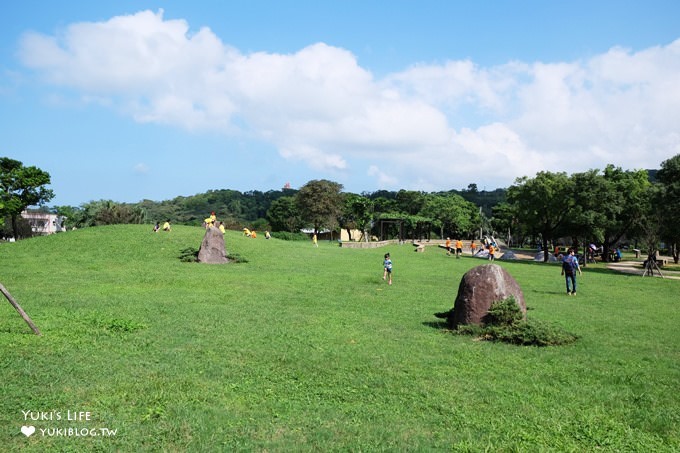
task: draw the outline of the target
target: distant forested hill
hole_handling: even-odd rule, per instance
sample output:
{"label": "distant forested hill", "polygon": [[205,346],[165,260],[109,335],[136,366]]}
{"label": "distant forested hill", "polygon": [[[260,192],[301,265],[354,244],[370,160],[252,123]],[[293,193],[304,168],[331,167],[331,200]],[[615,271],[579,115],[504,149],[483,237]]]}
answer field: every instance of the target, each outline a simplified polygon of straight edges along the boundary
{"label": "distant forested hill", "polygon": [[[265,220],[267,211],[275,200],[284,197],[292,197],[297,193],[297,189],[290,189],[272,190],[265,192],[255,190],[246,192],[227,189],[210,191],[190,196],[179,196],[170,200],[158,202],[150,200],[144,200],[132,206],[143,208],[147,212],[147,220],[155,222],[170,219],[175,223],[191,225],[199,225],[214,211],[218,219],[225,222],[229,227],[250,225],[254,222]],[[500,202],[505,200],[506,189],[497,189],[493,191],[478,191],[475,184],[471,184],[467,190],[457,191],[440,192],[441,194],[454,193],[475,204],[480,207],[486,216],[491,216],[491,208]],[[362,195],[372,199],[380,198],[393,200],[397,197],[398,191],[382,190],[370,193],[362,193]]]}
{"label": "distant forested hill", "polygon": [[199,225],[214,211],[219,219],[228,224],[236,224],[264,219],[272,202],[284,196],[293,196],[297,191],[293,189],[272,190],[267,192],[255,191],[241,192],[234,190],[225,189],[223,190],[212,190],[205,193],[188,196],[180,196],[173,199],[159,202],[144,200],[135,205],[146,210],[147,218],[154,221],[161,221],[165,219],[170,219],[176,223],[191,225]]}

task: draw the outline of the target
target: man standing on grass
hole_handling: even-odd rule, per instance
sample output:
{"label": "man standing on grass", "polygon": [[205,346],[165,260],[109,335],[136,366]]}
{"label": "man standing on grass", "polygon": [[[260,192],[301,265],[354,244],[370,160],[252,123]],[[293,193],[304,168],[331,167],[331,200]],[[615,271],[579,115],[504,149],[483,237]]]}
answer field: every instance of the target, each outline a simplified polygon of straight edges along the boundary
{"label": "man standing on grass", "polygon": [[[562,270],[561,275],[565,275],[567,295],[576,295],[576,272],[578,271],[579,275],[583,275],[579,265],[578,260],[574,255],[574,251],[571,247],[567,253],[562,262]],[[571,290],[570,287],[570,280],[571,282]]]}

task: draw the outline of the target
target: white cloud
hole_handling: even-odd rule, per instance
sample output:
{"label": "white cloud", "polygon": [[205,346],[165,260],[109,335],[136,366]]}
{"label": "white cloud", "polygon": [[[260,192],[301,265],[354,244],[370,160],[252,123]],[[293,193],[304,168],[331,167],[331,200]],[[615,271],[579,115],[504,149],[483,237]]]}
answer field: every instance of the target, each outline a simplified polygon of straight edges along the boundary
{"label": "white cloud", "polygon": [[[361,172],[363,167],[381,184],[438,188],[463,187],[470,181],[497,187],[509,185],[517,176],[532,175],[538,170],[577,171],[613,163],[628,168],[651,168],[680,151],[680,41],[636,52],[617,48],[583,61],[553,63],[510,62],[496,67],[481,67],[470,61],[447,61],[441,64],[420,64],[378,80],[347,50],[316,42],[292,54],[256,53],[244,54],[224,43],[207,27],[192,33],[184,20],[165,20],[161,12],[144,11],[133,15],[116,17],[104,22],[71,24],[57,37],[28,33],[23,37],[20,53],[24,64],[40,72],[52,85],[69,87],[88,100],[126,112],[137,121],[159,123],[193,130],[212,129],[228,134],[243,134],[275,145],[283,157],[302,161],[320,171]],[[370,166],[379,159],[386,164]]]}
{"label": "white cloud", "polygon": [[526,141],[529,147],[556,155],[562,154],[585,166],[602,168],[603,162],[636,168],[657,168],[662,160],[680,151],[678,136],[680,129],[680,92],[677,82],[680,78],[680,39],[664,48],[656,48],[634,53],[617,48],[584,62],[549,65],[533,64],[530,69],[530,82],[521,89],[519,100],[519,114],[509,122]]}
{"label": "white cloud", "polygon": [[397,184],[398,180],[382,171],[381,171],[379,167],[375,165],[370,165],[367,172],[367,175],[373,178],[377,179],[378,187],[385,190],[392,189],[396,189]]}
{"label": "white cloud", "polygon": [[140,162],[133,167],[133,172],[139,174],[144,174],[148,173],[150,169],[148,165],[142,162]]}

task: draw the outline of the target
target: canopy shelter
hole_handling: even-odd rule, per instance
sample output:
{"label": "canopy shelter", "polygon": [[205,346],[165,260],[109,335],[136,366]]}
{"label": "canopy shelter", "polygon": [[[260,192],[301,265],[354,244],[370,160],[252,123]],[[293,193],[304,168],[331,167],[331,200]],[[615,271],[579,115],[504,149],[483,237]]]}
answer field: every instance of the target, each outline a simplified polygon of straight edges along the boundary
{"label": "canopy shelter", "polygon": [[404,218],[385,218],[380,220],[380,241],[384,241],[384,240],[388,239],[386,233],[389,233],[389,229],[390,225],[398,225],[398,239],[402,241],[404,236],[403,231]]}

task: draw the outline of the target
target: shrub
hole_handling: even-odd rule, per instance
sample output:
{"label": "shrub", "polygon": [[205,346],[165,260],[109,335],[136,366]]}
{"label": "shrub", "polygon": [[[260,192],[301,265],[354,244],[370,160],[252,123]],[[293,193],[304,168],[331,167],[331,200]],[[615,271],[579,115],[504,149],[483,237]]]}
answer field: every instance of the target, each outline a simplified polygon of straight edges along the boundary
{"label": "shrub", "polygon": [[514,297],[511,296],[503,300],[494,302],[488,312],[484,319],[485,325],[500,326],[511,326],[523,321],[524,317],[521,310]]}
{"label": "shrub", "polygon": [[519,345],[552,346],[570,344],[577,340],[577,336],[567,332],[556,326],[534,320],[517,323],[511,326],[490,326],[485,329],[485,339]]}
{"label": "shrub", "polygon": [[197,262],[198,258],[198,253],[199,253],[198,249],[191,247],[187,247],[189,248],[182,249],[178,258],[183,262]]}
{"label": "shrub", "polygon": [[236,253],[232,253],[227,255],[227,258],[230,262],[235,263],[247,263],[248,261],[247,259]]}
{"label": "shrub", "polygon": [[472,335],[484,340],[497,341],[518,345],[551,346],[570,344],[579,338],[575,335],[567,332],[559,327],[536,321],[524,320],[522,313],[513,296],[506,299],[494,302],[487,315],[483,326],[475,325],[460,325],[457,330],[458,334]]}
{"label": "shrub", "polygon": [[309,235],[300,232],[296,233],[287,232],[283,231],[276,232],[271,232],[272,237],[283,240],[294,241],[309,241],[310,239]]}

